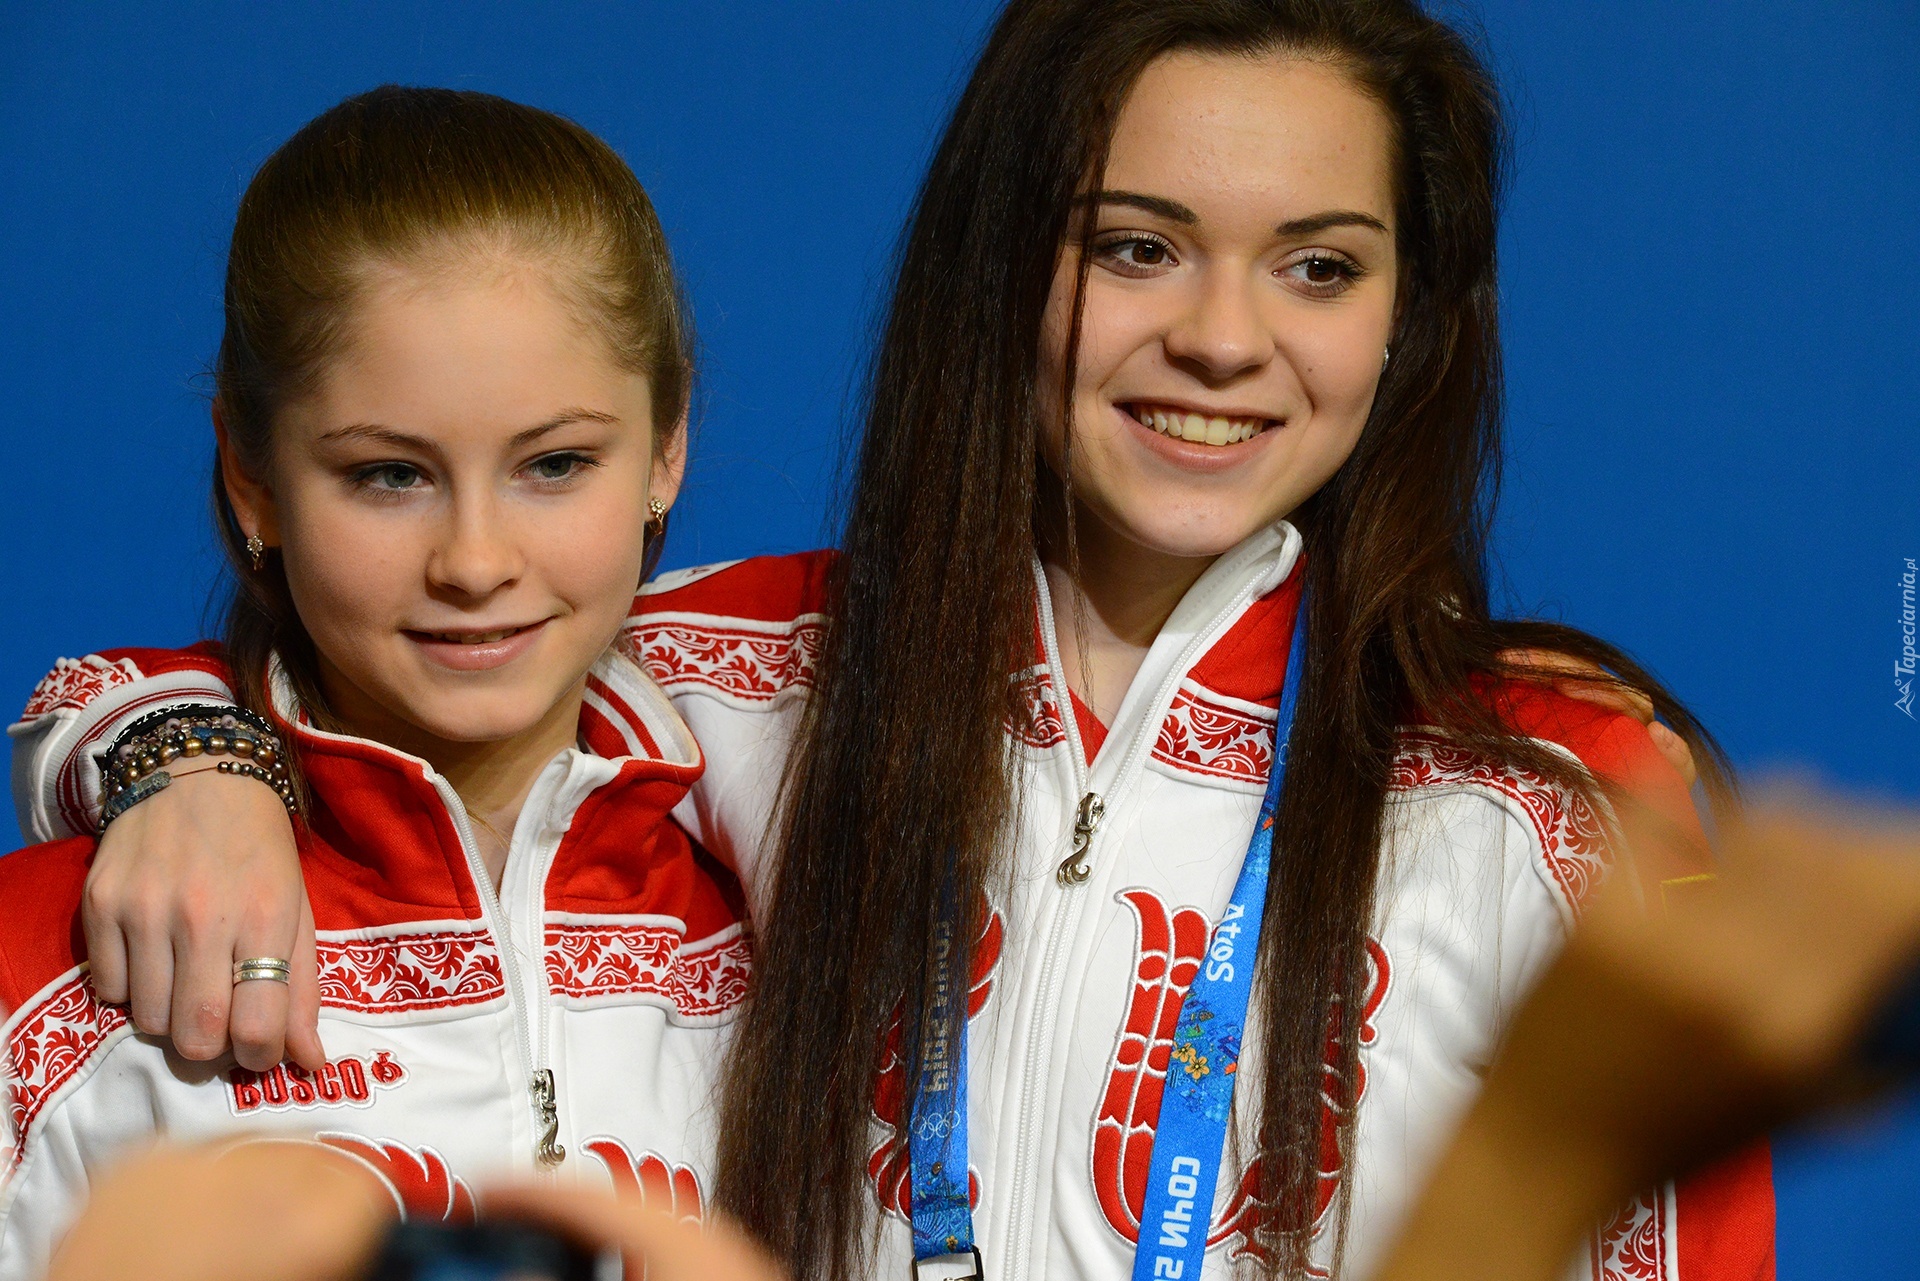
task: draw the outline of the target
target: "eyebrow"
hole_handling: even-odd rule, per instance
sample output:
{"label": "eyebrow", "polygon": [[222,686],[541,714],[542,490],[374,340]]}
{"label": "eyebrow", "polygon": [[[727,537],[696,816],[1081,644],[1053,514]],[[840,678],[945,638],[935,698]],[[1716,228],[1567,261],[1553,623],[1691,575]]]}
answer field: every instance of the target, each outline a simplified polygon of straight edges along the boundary
{"label": "eyebrow", "polygon": [[[357,440],[432,453],[438,448],[431,440],[375,423],[355,423],[332,429],[322,434],[318,440],[323,443],[344,440]],[[620,420],[614,415],[579,407],[573,407],[561,411],[550,419],[517,433],[508,444],[508,449],[518,449],[563,426],[578,422],[594,422],[616,426]]]}
{"label": "eyebrow", "polygon": [[1092,202],[1099,205],[1129,207],[1152,213],[1183,225],[1196,225],[1199,221],[1198,215],[1188,207],[1169,199],[1136,192],[1103,190]]}
{"label": "eyebrow", "polygon": [[[1359,226],[1390,235],[1390,230],[1382,220],[1370,214],[1351,210],[1329,210],[1286,221],[1275,229],[1283,239],[1306,236],[1338,226]],[[1197,225],[1200,220],[1193,210],[1173,200],[1143,193],[1111,190],[1100,192],[1091,202],[1103,206],[1114,206],[1138,209],[1186,226]]]}
{"label": "eyebrow", "polygon": [[1345,210],[1333,210],[1306,216],[1280,224],[1276,230],[1280,236],[1288,238],[1311,235],[1337,226],[1357,226],[1372,229],[1384,235],[1390,234],[1389,227],[1380,219],[1364,212]]}

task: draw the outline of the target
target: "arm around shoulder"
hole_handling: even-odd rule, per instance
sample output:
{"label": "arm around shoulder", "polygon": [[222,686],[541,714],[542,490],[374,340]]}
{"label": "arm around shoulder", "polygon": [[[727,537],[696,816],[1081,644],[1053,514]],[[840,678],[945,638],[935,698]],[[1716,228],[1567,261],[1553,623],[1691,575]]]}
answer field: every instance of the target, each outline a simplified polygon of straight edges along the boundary
{"label": "arm around shoulder", "polygon": [[99,774],[93,759],[129,721],[174,703],[232,703],[233,699],[226,667],[216,644],[205,642],[180,650],[142,649],[107,650],[77,659],[61,659],[36,687],[17,721],[8,728],[13,742],[12,790],[23,835],[28,841],[48,841],[95,831],[99,814]]}

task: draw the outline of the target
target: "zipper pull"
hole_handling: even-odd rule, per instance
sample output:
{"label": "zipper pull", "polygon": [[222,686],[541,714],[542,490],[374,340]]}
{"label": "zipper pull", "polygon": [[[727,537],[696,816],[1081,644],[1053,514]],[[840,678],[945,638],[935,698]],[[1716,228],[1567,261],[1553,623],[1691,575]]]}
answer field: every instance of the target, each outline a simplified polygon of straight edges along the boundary
{"label": "zipper pull", "polygon": [[530,1090],[541,1134],[536,1146],[535,1155],[540,1164],[547,1167],[557,1166],[566,1158],[566,1149],[557,1142],[558,1121],[556,1092],[553,1075],[550,1069],[539,1069],[532,1075]]}
{"label": "zipper pull", "polygon": [[1086,861],[1092,838],[1104,815],[1104,801],[1097,793],[1089,792],[1082,797],[1078,805],[1072,837],[1072,853],[1059,865],[1055,877],[1062,888],[1070,888],[1086,881],[1091,873]]}

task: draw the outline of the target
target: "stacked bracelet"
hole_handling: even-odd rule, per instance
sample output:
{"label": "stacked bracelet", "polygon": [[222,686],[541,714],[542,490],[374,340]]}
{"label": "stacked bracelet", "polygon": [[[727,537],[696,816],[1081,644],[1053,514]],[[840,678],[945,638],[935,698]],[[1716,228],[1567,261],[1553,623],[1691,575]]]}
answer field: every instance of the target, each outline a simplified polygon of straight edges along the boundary
{"label": "stacked bracelet", "polygon": [[168,786],[173,778],[166,767],[178,759],[208,756],[231,756],[216,765],[218,772],[255,778],[273,789],[291,813],[296,810],[296,799],[281,740],[265,719],[237,706],[191,704],[162,710],[138,719],[121,732],[101,763],[102,795],[101,831],[128,809]]}

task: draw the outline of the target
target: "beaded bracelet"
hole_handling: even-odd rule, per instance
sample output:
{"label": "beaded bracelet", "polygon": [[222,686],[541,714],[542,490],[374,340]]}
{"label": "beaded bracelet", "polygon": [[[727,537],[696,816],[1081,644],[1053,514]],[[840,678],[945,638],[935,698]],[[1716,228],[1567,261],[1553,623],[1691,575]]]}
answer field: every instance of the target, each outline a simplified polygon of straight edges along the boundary
{"label": "beaded bracelet", "polygon": [[235,759],[219,761],[218,772],[254,778],[272,788],[292,814],[297,808],[293,784],[283,756],[282,740],[265,719],[242,708],[223,705],[189,704],[156,711],[131,723],[120,733],[101,762],[102,808],[98,831],[103,833],[111,822],[132,807],[167,787],[174,780],[166,767],[177,759],[229,755]]}

